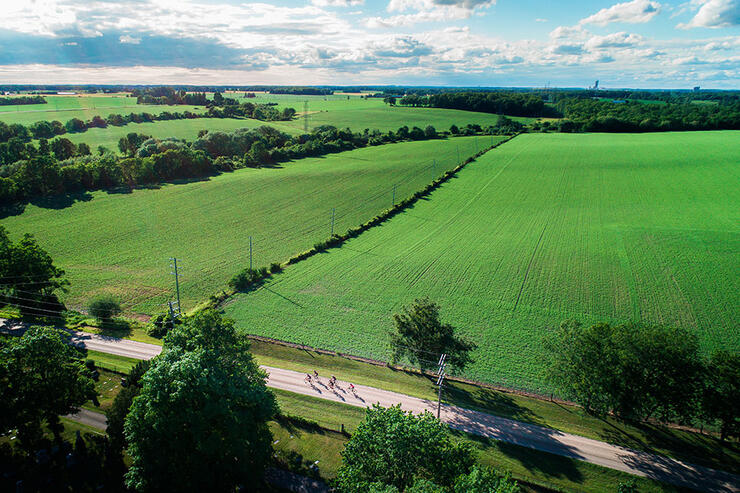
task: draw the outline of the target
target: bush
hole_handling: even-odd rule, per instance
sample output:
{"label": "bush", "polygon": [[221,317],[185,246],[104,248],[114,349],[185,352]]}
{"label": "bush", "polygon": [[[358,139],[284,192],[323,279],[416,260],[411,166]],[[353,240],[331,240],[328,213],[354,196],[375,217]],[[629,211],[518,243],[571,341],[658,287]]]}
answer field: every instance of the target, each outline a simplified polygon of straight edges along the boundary
{"label": "bush", "polygon": [[259,269],[246,268],[232,278],[229,282],[229,286],[239,291],[244,291],[261,282],[265,278],[269,276],[267,268],[263,267]]}
{"label": "bush", "polygon": [[282,271],[283,269],[280,263],[272,263],[269,270],[271,274],[278,273]]}
{"label": "bush", "polygon": [[[150,319],[149,323],[146,326],[146,331],[149,336],[162,339],[172,327],[173,323],[169,313],[160,313]],[[174,323],[176,324],[181,322],[175,318]]]}
{"label": "bush", "polygon": [[102,322],[108,321],[116,315],[120,314],[122,310],[118,301],[111,295],[99,295],[91,300],[88,306],[88,312],[97,319]]}

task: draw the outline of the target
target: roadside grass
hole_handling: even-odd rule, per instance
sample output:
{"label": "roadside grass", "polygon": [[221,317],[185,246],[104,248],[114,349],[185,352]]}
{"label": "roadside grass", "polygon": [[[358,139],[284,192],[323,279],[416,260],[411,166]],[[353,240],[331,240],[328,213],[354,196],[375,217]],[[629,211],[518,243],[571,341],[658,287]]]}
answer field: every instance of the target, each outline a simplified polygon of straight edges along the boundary
{"label": "roadside grass", "polygon": [[121,374],[128,374],[130,371],[140,360],[132,358],[105,353],[92,350],[88,350],[85,359],[90,359],[94,361],[97,367],[107,371],[117,373],[120,380]]}
{"label": "roadside grass", "polygon": [[[72,286],[62,300],[71,308],[81,309],[89,297],[103,293],[117,297],[127,312],[152,313],[164,311],[166,302],[175,296],[174,278],[171,274],[170,257],[178,257],[181,277],[179,285],[183,311],[187,311],[227,285],[229,279],[252,262],[255,267],[269,266],[273,262],[283,262],[329,237],[333,208],[335,212],[334,231],[343,232],[368,220],[392,205],[394,190],[396,202],[410,196],[447,170],[491,143],[501,141],[502,137],[461,137],[444,139],[390,144],[295,161],[273,168],[243,169],[202,180],[171,183],[152,189],[142,188],[131,191],[110,190],[55,198],[27,205],[23,212],[1,219],[13,239],[31,231],[39,243],[66,272]],[[250,237],[254,248],[250,257]]]}
{"label": "roadside grass", "polygon": [[[510,471],[513,478],[557,491],[596,492],[615,492],[619,482],[634,480],[639,492],[673,492],[681,490],[662,483],[580,461],[459,432],[452,432],[455,438],[472,446],[480,462],[500,471]],[[331,431],[317,431],[303,430],[291,440],[286,430],[280,430],[275,437],[280,441],[276,446],[299,452],[303,463],[317,461],[322,479],[329,480],[333,478],[341,461],[337,456],[347,439],[339,433]],[[276,390],[276,396],[283,412],[287,414],[298,415],[321,424],[331,423],[330,429],[335,430],[339,419],[351,434],[364,418],[365,409]],[[524,485],[524,491],[535,491],[531,486]]]}
{"label": "roadside grass", "polygon": [[99,378],[95,383],[95,388],[98,393],[98,397],[99,407],[89,401],[83,404],[82,408],[105,414],[106,411],[111,407],[116,396],[119,392],[121,388],[121,379],[123,375],[120,373],[110,371],[105,369],[101,366],[99,369]]}
{"label": "roadside grass", "polygon": [[[628,424],[610,417],[603,419],[589,415],[579,407],[504,391],[448,380],[443,393],[444,403],[538,425],[630,448],[678,458],[701,465],[736,473],[740,472],[740,442],[722,442],[717,437],[653,424]],[[406,371],[362,362],[343,357],[253,340],[251,350],[259,364],[310,373],[315,369],[321,375],[335,375],[339,379],[426,399],[437,400],[436,378],[410,370]],[[321,425],[338,430],[345,417]],[[304,415],[310,408],[304,407],[294,414]],[[291,407],[296,405],[294,397],[290,402]]]}

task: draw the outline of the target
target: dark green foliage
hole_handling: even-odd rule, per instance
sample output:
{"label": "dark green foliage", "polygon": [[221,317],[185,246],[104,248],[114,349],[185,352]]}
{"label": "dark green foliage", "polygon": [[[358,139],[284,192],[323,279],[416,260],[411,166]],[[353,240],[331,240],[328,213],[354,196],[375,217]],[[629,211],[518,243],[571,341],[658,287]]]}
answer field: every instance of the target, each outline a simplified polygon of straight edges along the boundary
{"label": "dark green foliage", "polygon": [[229,286],[239,291],[246,291],[262,282],[269,274],[267,268],[263,267],[258,269],[246,268],[233,277],[229,282]]}
{"label": "dark green foliage", "polygon": [[22,313],[44,316],[50,316],[57,315],[64,308],[57,299],[54,293],[58,290],[64,291],[69,284],[64,278],[64,271],[55,266],[52,259],[48,253],[42,249],[31,235],[27,234],[14,243],[9,239],[6,229],[0,224],[0,278],[5,280],[0,290],[0,302],[19,306]]}
{"label": "dark green foliage", "polygon": [[473,343],[465,340],[455,335],[455,329],[452,325],[442,323],[439,318],[439,306],[428,299],[416,299],[411,307],[404,307],[401,313],[393,315],[395,330],[391,332],[391,344],[394,360],[398,360],[405,357],[423,369],[428,369],[436,368],[438,358],[443,353],[447,354],[447,361],[450,366],[456,369],[462,369],[471,361],[469,353],[476,347]]}
{"label": "dark green foliage", "polygon": [[41,426],[44,421],[56,437],[61,430],[58,416],[75,412],[78,407],[88,400],[97,398],[94,383],[77,350],[68,344],[67,335],[56,329],[44,327],[32,327],[22,337],[10,340],[0,348],[0,431],[17,429],[20,442],[29,451],[43,438]]}
{"label": "dark green foliage", "polygon": [[281,264],[279,263],[272,263],[270,266],[269,272],[272,274],[278,273],[282,271],[283,269]]}
{"label": "dark green foliage", "polygon": [[705,388],[702,403],[704,417],[711,421],[719,421],[721,438],[740,437],[740,354],[724,351],[719,351],[714,353],[707,366]]}
{"label": "dark green foliage", "polygon": [[113,317],[121,313],[121,308],[117,299],[111,295],[107,294],[101,294],[91,299],[88,304],[88,313],[102,322],[110,321]]}
{"label": "dark green foliage", "polygon": [[341,492],[366,492],[376,487],[383,492],[388,485],[402,492],[421,478],[446,488],[453,485],[457,476],[470,470],[474,463],[472,452],[464,445],[452,443],[446,426],[428,412],[420,415],[405,412],[398,406],[383,408],[377,404],[367,409],[365,419],[353,434],[342,453],[343,464],[338,472],[336,483]]}
{"label": "dark green foliage", "polygon": [[27,96],[5,97],[0,97],[0,106],[13,105],[45,104],[47,103],[46,99],[42,96],[39,95],[35,96]]}
{"label": "dark green foliage", "polygon": [[174,325],[181,323],[181,319],[177,318],[173,319],[169,312],[157,314],[150,319],[146,326],[147,334],[152,337],[159,338],[163,338]]}
{"label": "dark green foliage", "polygon": [[601,323],[586,327],[575,321],[563,322],[546,344],[551,356],[550,378],[560,389],[591,413],[604,414],[611,412],[624,419],[640,420],[653,418],[668,422],[672,421],[687,422],[697,414],[703,371],[696,334],[684,329],[631,323],[616,325]]}
{"label": "dark green foliage", "polygon": [[149,368],[151,364],[151,360],[143,360],[136,364],[131,370],[125,379],[125,383],[115,398],[111,406],[106,413],[107,423],[107,427],[106,432],[110,440],[111,447],[114,453],[119,454],[127,447],[124,435],[124,423],[134,398],[139,394],[141,387],[141,380],[143,376]]}
{"label": "dark green foliage", "polygon": [[542,98],[538,95],[519,92],[448,92],[426,96],[422,96],[415,94],[408,94],[399,100],[399,105],[418,106],[424,106],[501,114],[530,117],[547,116],[552,116],[548,110]]}
{"label": "dark green foliage", "polygon": [[142,379],[141,391],[134,401],[126,418],[124,428],[132,464],[126,476],[129,487],[141,491],[233,491],[238,484],[255,490],[271,457],[271,435],[266,422],[277,414],[277,404],[265,384],[266,375],[252,359],[247,338],[237,333],[232,322],[223,320],[215,310],[200,313],[167,335],[162,355],[156,358]]}

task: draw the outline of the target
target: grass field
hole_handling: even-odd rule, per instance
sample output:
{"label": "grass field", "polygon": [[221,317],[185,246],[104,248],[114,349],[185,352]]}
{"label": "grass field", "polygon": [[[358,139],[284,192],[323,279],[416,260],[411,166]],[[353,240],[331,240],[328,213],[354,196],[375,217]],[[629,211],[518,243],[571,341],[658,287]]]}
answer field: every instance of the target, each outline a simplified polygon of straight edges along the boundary
{"label": "grass field", "polygon": [[45,96],[48,104],[28,105],[16,105],[0,106],[0,120],[8,124],[17,123],[28,125],[37,121],[46,120],[58,120],[64,123],[73,118],[88,120],[95,116],[106,117],[111,114],[147,113],[156,114],[164,112],[182,112],[186,111],[197,112],[204,111],[203,107],[180,105],[176,106],[156,105],[136,105],[136,98],[125,97],[121,94],[112,96],[106,95],[52,96]]}
{"label": "grass field", "polygon": [[229,132],[241,128],[255,128],[262,125],[270,126],[290,134],[299,133],[295,128],[287,125],[283,122],[265,122],[253,119],[235,119],[202,118],[189,120],[172,120],[143,123],[132,123],[121,127],[109,126],[105,128],[96,128],[90,129],[83,133],[67,134],[63,136],[77,144],[81,142],[87,143],[93,151],[101,145],[118,153],[118,140],[129,133],[134,132],[162,139],[170,137],[192,141],[196,139],[200,130],[206,129],[212,132],[221,131]]}
{"label": "grass field", "polygon": [[26,207],[24,212],[1,220],[15,239],[25,232],[32,232],[43,247],[67,273],[72,285],[65,299],[72,307],[83,307],[85,299],[100,292],[110,292],[119,296],[127,310],[149,313],[162,310],[167,299],[174,296],[174,281],[168,259],[174,256],[180,259],[180,288],[184,310],[190,308],[226,284],[230,277],[250,263],[249,237],[252,237],[254,267],[265,266],[272,262],[281,261],[329,237],[333,207],[335,211],[335,232],[342,232],[369,219],[392,204],[394,185],[396,201],[412,194],[445,170],[454,167],[458,161],[476,152],[477,148],[498,141],[498,137],[462,137],[452,139],[392,144],[297,161],[277,168],[246,169],[200,181],[165,185],[158,189],[137,189],[131,193],[97,192],[78,197],[48,200]]}
{"label": "grass field", "polygon": [[621,321],[631,319],[678,325],[697,331],[703,350],[740,348],[740,294],[740,178],[740,132],[720,132],[628,135],[580,135],[546,134],[523,135],[480,158],[415,207],[338,248],[294,265],[254,292],[237,296],[225,309],[248,332],[381,359],[389,358],[388,332],[392,327],[391,315],[416,297],[428,296],[442,305],[442,316],[479,344],[466,377],[539,391],[549,391],[543,375],[543,335],[566,318]]}

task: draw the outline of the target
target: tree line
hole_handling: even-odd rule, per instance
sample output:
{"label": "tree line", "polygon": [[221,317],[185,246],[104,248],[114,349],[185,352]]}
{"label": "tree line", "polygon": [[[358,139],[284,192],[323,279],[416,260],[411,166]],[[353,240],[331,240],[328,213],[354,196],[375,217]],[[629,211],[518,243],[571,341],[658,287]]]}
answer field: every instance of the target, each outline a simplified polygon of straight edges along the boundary
{"label": "tree line", "polygon": [[599,323],[587,326],[573,320],[565,322],[551,334],[546,344],[550,356],[549,377],[565,396],[582,405],[587,412],[597,415],[613,414],[619,418],[630,421],[656,420],[660,422],[685,424],[706,423],[718,426],[722,439],[740,436],[740,353],[717,350],[708,359],[702,355],[696,334],[686,329],[633,322],[620,324]]}
{"label": "tree line", "polygon": [[518,92],[448,92],[428,95],[408,94],[398,100],[398,104],[405,106],[445,108],[517,116],[533,117],[556,116],[551,108],[547,107],[543,99],[537,95]]}
{"label": "tree line", "polygon": [[[201,131],[195,141],[189,142],[172,138],[156,139],[133,132],[119,140],[119,149],[124,155],[119,157],[103,147],[94,155],[86,144],[82,143],[77,146],[68,139],[59,137],[50,141],[42,139],[37,147],[31,143],[19,145],[16,161],[0,166],[0,205],[8,205],[38,197],[119,187],[130,187],[159,183],[175,179],[204,177],[245,167],[260,167],[290,160],[335,153],[362,147],[402,141],[435,139],[442,136],[432,125],[425,128],[403,126],[397,130],[384,133],[377,130],[358,132],[326,125],[315,128],[310,134],[291,136],[268,126],[262,126],[255,129],[239,129],[233,132],[215,132]],[[470,134],[483,130],[475,124],[461,129],[454,128],[454,132]],[[488,127],[487,132],[498,133],[498,127]],[[17,151],[12,138],[6,145]]]}
{"label": "tree line", "polygon": [[46,99],[42,96],[38,95],[39,96],[27,96],[5,97],[0,97],[0,106],[18,105],[41,104],[45,104],[47,103]]}
{"label": "tree line", "polygon": [[571,98],[558,101],[555,106],[565,119],[558,121],[535,122],[532,126],[532,130],[551,130],[568,133],[575,132],[645,132],[740,129],[740,101],[727,104],[716,104],[708,105],[685,103],[650,104],[633,101],[614,102],[595,99]]}

